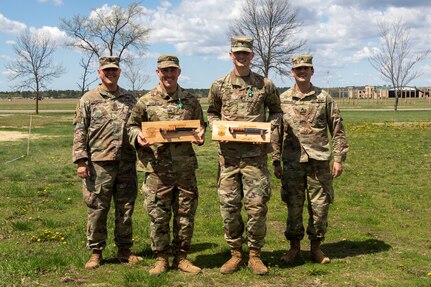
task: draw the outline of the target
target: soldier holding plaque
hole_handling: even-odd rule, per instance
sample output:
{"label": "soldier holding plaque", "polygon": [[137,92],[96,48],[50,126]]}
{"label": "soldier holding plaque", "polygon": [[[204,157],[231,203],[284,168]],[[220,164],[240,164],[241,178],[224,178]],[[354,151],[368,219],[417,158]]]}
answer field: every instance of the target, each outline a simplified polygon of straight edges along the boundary
{"label": "soldier holding plaque", "polygon": [[[221,273],[228,274],[236,271],[244,264],[243,244],[247,244],[249,252],[248,264],[256,274],[262,275],[269,271],[260,258],[261,249],[264,245],[266,230],[267,203],[271,196],[270,183],[270,176],[267,165],[267,154],[272,151],[270,143],[244,142],[220,140],[219,149],[219,162],[220,172],[218,182],[218,193],[220,201],[220,208],[224,226],[224,236],[231,250],[231,257],[221,268]],[[251,71],[250,66],[254,55],[253,50],[253,39],[245,36],[236,36],[231,38],[231,50],[229,54],[233,62],[233,70],[213,83],[208,96],[209,103],[208,112],[208,119],[211,129],[217,121],[229,121],[233,123],[240,121],[254,123],[276,121],[282,113],[277,90],[274,84],[268,79]],[[243,203],[248,218],[245,224],[242,219],[241,210]],[[237,133],[243,130],[230,130]],[[268,119],[265,115],[268,110]]]}
{"label": "soldier holding plaque", "polygon": [[[178,58],[174,55],[163,55],[158,58],[156,73],[160,80],[156,87],[141,97],[133,109],[128,122],[128,127],[130,143],[136,148],[139,160],[146,174],[142,189],[145,199],[145,207],[151,219],[150,229],[151,247],[157,259],[155,265],[149,271],[151,275],[159,275],[167,271],[169,267],[168,255],[172,252],[174,256],[172,268],[194,274],[200,273],[201,269],[185,258],[190,249],[194,226],[194,220],[198,202],[198,191],[195,173],[197,166],[197,161],[195,153],[192,147],[192,142],[199,145],[204,144],[205,125],[201,105],[196,97],[179,86],[177,82],[181,71]],[[186,120],[200,120],[200,127],[196,131],[194,140],[187,142],[154,142],[142,132],[142,122],[152,122],[154,127],[160,126],[160,121],[184,121]],[[170,222],[173,215],[173,241],[170,240]],[[162,133],[169,133],[170,129],[164,129]]]}

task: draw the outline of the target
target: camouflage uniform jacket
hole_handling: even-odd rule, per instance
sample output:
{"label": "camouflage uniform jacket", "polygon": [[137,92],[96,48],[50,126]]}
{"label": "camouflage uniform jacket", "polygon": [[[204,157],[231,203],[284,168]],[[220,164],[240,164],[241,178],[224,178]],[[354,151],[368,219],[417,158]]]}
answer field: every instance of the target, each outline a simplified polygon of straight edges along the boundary
{"label": "camouflage uniform jacket", "polygon": [[273,157],[273,162],[280,159],[280,152],[282,147],[282,161],[308,162],[308,159],[321,160],[329,160],[331,157],[331,150],[328,135],[328,130],[332,137],[332,148],[334,156],[334,161],[341,162],[345,160],[348,149],[348,144],[346,138],[345,131],[338,107],[332,97],[326,92],[318,88],[313,86],[312,91],[306,94],[300,93],[295,87],[291,88],[280,95],[281,106],[283,111],[283,119],[280,123],[280,128],[276,129],[272,136],[274,150]]}
{"label": "camouflage uniform jacket", "polygon": [[[211,128],[214,120],[233,121],[267,122],[267,120],[272,122],[281,116],[282,111],[280,105],[278,92],[274,84],[268,79],[253,72],[251,72],[249,77],[238,77],[232,72],[217,80],[212,85],[208,97],[209,102],[208,113],[208,120]],[[229,143],[220,143],[219,153],[226,156],[238,158],[239,157],[253,157],[263,155],[271,151],[271,144],[257,145],[250,143],[227,142]],[[268,120],[266,117],[266,109],[269,110]]]}
{"label": "camouflage uniform jacket", "polygon": [[138,158],[142,164],[145,172],[179,172],[184,170],[197,168],[197,159],[191,143],[187,142],[169,143],[157,143],[145,148],[138,147],[137,141],[137,137],[141,129],[141,123],[146,122],[174,120],[200,120],[202,128],[205,128],[205,123],[201,106],[197,98],[192,94],[178,86],[177,92],[170,97],[159,85],[141,97],[133,109],[128,122],[129,139],[131,144],[137,149],[138,154]]}
{"label": "camouflage uniform jacket", "polygon": [[132,161],[136,160],[136,154],[127,137],[126,123],[130,114],[131,110],[136,102],[135,96],[129,92],[119,87],[114,94],[97,87],[83,95],[77,105],[74,120],[73,162],[75,163],[81,159],[96,161],[112,161],[121,160]]}

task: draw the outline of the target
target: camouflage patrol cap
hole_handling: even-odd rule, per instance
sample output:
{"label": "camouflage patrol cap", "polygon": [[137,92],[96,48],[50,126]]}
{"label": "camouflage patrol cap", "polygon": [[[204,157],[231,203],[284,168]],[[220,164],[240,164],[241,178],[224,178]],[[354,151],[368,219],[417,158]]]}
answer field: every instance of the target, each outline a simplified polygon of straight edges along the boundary
{"label": "camouflage patrol cap", "polygon": [[249,52],[253,52],[253,38],[246,36],[233,36],[231,39],[231,51],[234,52],[242,51]]}
{"label": "camouflage patrol cap", "polygon": [[292,60],[292,68],[303,67],[313,67],[312,61],[313,57],[314,56],[307,54],[303,54],[305,55],[298,55],[293,57]]}
{"label": "camouflage patrol cap", "polygon": [[157,61],[157,67],[160,68],[164,68],[173,67],[180,68],[179,64],[179,60],[177,56],[173,55],[160,55]]}
{"label": "camouflage patrol cap", "polygon": [[103,56],[99,58],[99,68],[102,70],[109,68],[115,68],[119,69],[119,66],[120,58],[116,56]]}

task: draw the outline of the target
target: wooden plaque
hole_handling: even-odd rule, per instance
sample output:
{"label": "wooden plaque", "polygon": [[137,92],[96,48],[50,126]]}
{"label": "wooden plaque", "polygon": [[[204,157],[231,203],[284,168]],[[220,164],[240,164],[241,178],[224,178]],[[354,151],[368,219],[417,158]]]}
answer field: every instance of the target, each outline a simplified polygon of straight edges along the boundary
{"label": "wooden plaque", "polygon": [[198,139],[198,136],[192,131],[200,129],[200,120],[184,120],[182,121],[164,121],[142,122],[142,132],[147,141],[155,143],[178,142],[190,142]]}
{"label": "wooden plaque", "polygon": [[225,140],[225,141],[248,142],[257,142],[268,143],[270,142],[271,124],[270,122],[255,122],[233,121],[213,121],[212,134],[212,140],[220,141]]}

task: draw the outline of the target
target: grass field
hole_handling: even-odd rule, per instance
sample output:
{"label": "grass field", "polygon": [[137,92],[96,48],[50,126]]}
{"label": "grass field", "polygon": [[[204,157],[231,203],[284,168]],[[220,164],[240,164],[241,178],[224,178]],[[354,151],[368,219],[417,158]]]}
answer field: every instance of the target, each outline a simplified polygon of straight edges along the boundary
{"label": "grass field", "polygon": [[[47,100],[43,100],[39,101],[39,110],[74,110],[79,99],[49,99]],[[3,110],[35,110],[35,100],[29,99],[14,99],[12,100],[0,100],[0,113],[2,109]]]}
{"label": "grass field", "polygon": [[[394,99],[390,98],[384,99],[361,99],[335,98],[341,109],[394,109]],[[57,110],[61,111],[74,110],[79,99],[48,99],[39,101],[39,110]],[[12,100],[0,100],[0,113],[4,110],[35,110],[35,100],[29,99],[14,99]],[[415,99],[409,98],[399,99],[399,109],[431,109],[431,98],[419,98]],[[201,98],[201,102],[205,107],[207,104],[207,98]]]}
{"label": "grass field", "polygon": [[[350,150],[342,177],[335,181],[335,201],[330,210],[329,232],[322,248],[333,260],[331,264],[322,266],[310,262],[308,240],[303,241],[304,264],[288,265],[280,264],[279,259],[288,246],[283,234],[287,211],[279,196],[280,183],[273,177],[273,194],[269,204],[268,231],[262,257],[271,270],[268,276],[255,276],[246,266],[233,275],[220,275],[219,268],[228,257],[229,251],[223,237],[223,230],[216,191],[216,144],[207,138],[206,145],[196,148],[200,166],[197,172],[200,196],[195,231],[190,259],[205,270],[199,276],[189,276],[173,270],[157,278],[150,277],[147,272],[154,261],[150,250],[149,233],[149,220],[142,205],[144,200],[139,196],[134,216],[134,251],[144,257],[144,262],[130,266],[116,263],[115,257],[116,249],[112,238],[113,216],[109,217],[110,235],[104,255],[106,262],[101,268],[89,272],[82,267],[90,254],[85,248],[86,210],[81,195],[81,183],[75,173],[75,166],[71,164],[72,122],[73,113],[51,113],[32,116],[32,134],[49,136],[30,140],[30,149],[27,157],[27,140],[0,143],[0,214],[0,286],[226,286],[341,286],[431,286],[431,177],[431,111],[367,111],[344,111],[343,115],[350,145]],[[27,132],[30,116],[25,114],[8,114],[0,117],[0,131],[16,131]]]}

